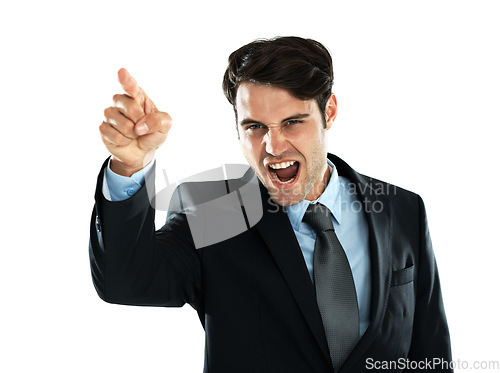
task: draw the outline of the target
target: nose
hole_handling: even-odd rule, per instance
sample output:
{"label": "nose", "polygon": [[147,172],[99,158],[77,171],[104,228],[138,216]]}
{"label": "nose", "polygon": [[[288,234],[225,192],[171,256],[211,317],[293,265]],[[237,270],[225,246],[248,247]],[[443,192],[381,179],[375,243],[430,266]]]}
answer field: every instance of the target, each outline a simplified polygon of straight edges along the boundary
{"label": "nose", "polygon": [[274,156],[278,156],[282,154],[286,151],[288,144],[287,140],[282,132],[280,127],[269,127],[268,131],[264,137],[265,147],[267,153]]}

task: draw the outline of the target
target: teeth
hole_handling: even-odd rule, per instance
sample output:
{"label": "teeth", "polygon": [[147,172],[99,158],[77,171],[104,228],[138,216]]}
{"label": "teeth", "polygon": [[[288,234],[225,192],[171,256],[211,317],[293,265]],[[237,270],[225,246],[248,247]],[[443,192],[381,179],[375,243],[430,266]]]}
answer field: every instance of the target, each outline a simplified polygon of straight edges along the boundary
{"label": "teeth", "polygon": [[274,180],[280,184],[287,184],[293,182],[295,179],[295,177],[289,180],[284,182],[279,179],[276,174],[276,173],[271,171],[270,173]]}
{"label": "teeth", "polygon": [[294,164],[297,161],[289,161],[285,162],[277,163],[273,164],[269,164],[269,167],[273,169],[281,169],[286,168]]}

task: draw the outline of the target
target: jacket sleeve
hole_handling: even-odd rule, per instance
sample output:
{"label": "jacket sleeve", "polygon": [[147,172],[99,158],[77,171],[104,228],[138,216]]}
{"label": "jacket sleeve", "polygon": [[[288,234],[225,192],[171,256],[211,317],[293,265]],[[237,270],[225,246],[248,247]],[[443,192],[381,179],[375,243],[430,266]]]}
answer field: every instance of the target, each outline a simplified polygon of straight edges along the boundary
{"label": "jacket sleeve", "polygon": [[154,220],[155,211],[150,205],[146,185],[125,201],[108,201],[102,194],[103,175],[105,164],[99,174],[95,196],[95,205],[92,213],[89,251],[92,279],[98,294],[105,302],[121,304],[156,306],[181,306],[188,303],[198,310],[201,291],[201,274],[200,253],[194,246],[185,216],[179,213],[170,214],[165,225],[155,233]]}
{"label": "jacket sleeve", "polygon": [[432,365],[421,365],[426,372],[430,366],[433,372],[453,372],[450,339],[443,303],[437,266],[432,247],[427,221],[425,209],[422,199],[418,196],[420,217],[420,244],[419,263],[417,276],[415,316],[413,330],[412,341],[408,358],[413,362],[432,362]]}

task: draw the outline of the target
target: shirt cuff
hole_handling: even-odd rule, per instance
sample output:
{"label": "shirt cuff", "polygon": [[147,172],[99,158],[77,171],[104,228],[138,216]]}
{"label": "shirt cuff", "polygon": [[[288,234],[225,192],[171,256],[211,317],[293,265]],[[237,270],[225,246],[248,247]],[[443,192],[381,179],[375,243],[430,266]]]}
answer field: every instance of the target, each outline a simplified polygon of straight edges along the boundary
{"label": "shirt cuff", "polygon": [[105,198],[110,201],[122,201],[127,199],[134,195],[144,184],[146,174],[151,170],[155,162],[154,160],[147,165],[147,166],[135,173],[130,177],[121,176],[117,174],[110,169],[110,160],[104,173],[102,192]]}

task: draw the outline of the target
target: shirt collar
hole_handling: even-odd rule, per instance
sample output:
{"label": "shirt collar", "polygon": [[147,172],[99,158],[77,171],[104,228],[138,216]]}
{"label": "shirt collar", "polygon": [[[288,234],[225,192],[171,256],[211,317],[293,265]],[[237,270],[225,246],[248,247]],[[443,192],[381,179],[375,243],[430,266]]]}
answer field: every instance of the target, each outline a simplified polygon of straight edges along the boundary
{"label": "shirt collar", "polygon": [[331,161],[327,159],[328,164],[332,169],[330,179],[327,186],[324,191],[317,200],[313,201],[304,200],[292,206],[287,206],[286,209],[290,221],[294,229],[298,231],[305,212],[311,203],[321,203],[329,209],[337,223],[341,224],[341,186],[337,170],[335,166]]}

